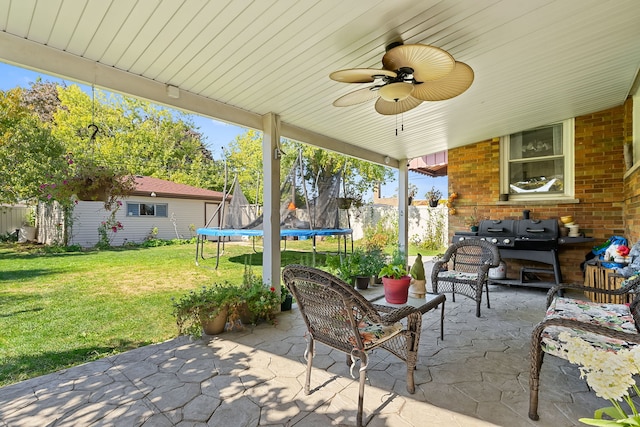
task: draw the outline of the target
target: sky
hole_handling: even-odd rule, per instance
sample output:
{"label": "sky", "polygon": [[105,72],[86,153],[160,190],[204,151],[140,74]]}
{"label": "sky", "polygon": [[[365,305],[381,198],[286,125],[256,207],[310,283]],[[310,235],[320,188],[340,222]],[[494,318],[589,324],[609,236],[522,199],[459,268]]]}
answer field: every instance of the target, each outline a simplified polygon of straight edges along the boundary
{"label": "sky", "polygon": [[[205,142],[215,159],[223,159],[223,147],[233,141],[235,137],[246,132],[246,128],[233,125],[195,114],[190,114],[191,118],[205,138]],[[4,91],[18,86],[26,88],[40,76],[43,80],[67,84],[65,85],[78,84],[86,93],[91,93],[91,87],[69,80],[63,80],[59,78],[0,62],[0,90]],[[447,177],[434,178],[413,172],[409,172],[409,183],[415,185],[418,189],[416,199],[424,199],[427,192],[434,186],[442,192],[443,197],[447,198]],[[398,187],[397,180],[383,185],[381,197],[392,197],[397,194]]]}

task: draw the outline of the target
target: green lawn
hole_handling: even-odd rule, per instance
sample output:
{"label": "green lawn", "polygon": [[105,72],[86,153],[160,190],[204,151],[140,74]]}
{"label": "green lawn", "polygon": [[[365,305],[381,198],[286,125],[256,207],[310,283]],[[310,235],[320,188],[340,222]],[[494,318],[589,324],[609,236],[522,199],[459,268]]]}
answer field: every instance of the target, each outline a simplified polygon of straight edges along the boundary
{"label": "green lawn", "polygon": [[[194,264],[195,244],[146,248],[138,248],[52,254],[37,254],[21,251],[21,245],[0,245],[0,386],[37,376],[148,344],[165,341],[177,336],[177,329],[171,313],[171,299],[200,286],[223,280],[240,283],[246,262],[254,265],[254,273],[261,274],[262,253],[254,253],[250,244],[227,244],[217,270],[214,259],[203,260],[200,267]],[[298,262],[310,265],[314,262],[309,241],[288,241],[286,251],[282,253],[283,265]],[[318,251],[337,250],[336,241],[319,243]],[[206,243],[205,256],[214,256],[216,247],[214,243]],[[318,254],[315,258],[316,266],[324,265],[325,254]]]}

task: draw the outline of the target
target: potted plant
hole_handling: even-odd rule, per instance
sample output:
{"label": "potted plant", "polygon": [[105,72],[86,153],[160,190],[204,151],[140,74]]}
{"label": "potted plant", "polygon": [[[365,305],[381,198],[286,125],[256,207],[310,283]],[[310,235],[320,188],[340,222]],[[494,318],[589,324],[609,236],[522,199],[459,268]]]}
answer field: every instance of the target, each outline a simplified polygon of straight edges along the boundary
{"label": "potted plant", "polygon": [[356,248],[348,257],[348,261],[351,271],[354,276],[355,284],[357,288],[362,290],[367,289],[371,280],[372,273],[368,262],[368,252],[361,248]]}
{"label": "potted plant", "polygon": [[474,213],[471,215],[465,218],[465,222],[467,226],[469,226],[471,231],[473,232],[477,232],[478,231],[479,221],[477,215],[477,209],[478,208],[474,207]]}
{"label": "potted plant", "polygon": [[404,304],[407,300],[411,277],[407,275],[407,271],[405,265],[405,257],[401,252],[397,251],[394,254],[390,263],[386,265],[380,270],[379,275],[382,279],[384,290],[385,298],[389,303],[396,304]]}
{"label": "potted plant", "polygon": [[421,254],[418,253],[416,259],[413,264],[410,270],[411,282],[410,280],[409,294],[411,297],[418,298],[424,298],[426,293],[426,279],[424,266]]}
{"label": "potted plant", "polygon": [[99,164],[92,158],[74,159],[73,154],[69,153],[65,156],[68,167],[59,177],[55,178],[51,182],[40,185],[41,197],[46,201],[55,200],[64,205],[72,205],[74,196],[77,200],[92,201],[100,201],[104,202],[105,209],[110,211],[116,207],[118,199],[129,195],[135,190],[135,177],[116,167]]}
{"label": "potted plant", "polygon": [[243,283],[239,288],[239,297],[242,307],[240,310],[240,316],[242,323],[249,324],[255,324],[260,320],[267,320],[274,324],[276,323],[275,315],[277,308],[280,308],[281,300],[280,296],[276,293],[276,289],[272,286],[268,287],[263,283],[261,276],[253,274],[251,267],[247,263],[243,277]]}
{"label": "potted plant", "polygon": [[207,334],[218,334],[224,331],[230,307],[234,304],[238,294],[236,285],[231,284],[227,282],[215,283],[209,286],[203,286],[197,290],[193,290],[179,299],[172,298],[173,315],[176,319],[177,326],[180,334],[188,334],[195,337],[200,336],[203,332]]}
{"label": "potted plant", "polygon": [[430,207],[437,207],[442,195],[441,191],[432,186],[431,190],[430,190],[426,193],[426,197],[428,201]]}
{"label": "potted plant", "polygon": [[289,290],[285,285],[281,285],[281,311],[290,311],[292,307],[293,298]]}
{"label": "potted plant", "polygon": [[357,266],[353,258],[349,255],[344,255],[340,254],[335,256],[327,256],[326,261],[326,265],[330,273],[333,274],[345,282],[353,286],[354,284],[357,271]]}
{"label": "potted plant", "polygon": [[387,258],[382,249],[377,247],[372,247],[374,248],[367,249],[363,261],[364,266],[363,269],[365,275],[369,277],[371,285],[378,283],[378,274],[382,268],[386,265]]}

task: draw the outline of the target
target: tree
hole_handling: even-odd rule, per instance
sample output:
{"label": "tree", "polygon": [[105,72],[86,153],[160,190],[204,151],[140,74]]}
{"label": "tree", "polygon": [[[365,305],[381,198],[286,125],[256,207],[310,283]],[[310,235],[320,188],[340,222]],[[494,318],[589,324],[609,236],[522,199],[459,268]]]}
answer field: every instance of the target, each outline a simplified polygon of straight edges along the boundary
{"label": "tree", "polygon": [[[281,142],[284,155],[281,161],[281,180],[288,173],[301,152],[303,161],[304,177],[307,183],[307,188],[311,189],[316,185],[321,186],[322,182],[330,179],[338,172],[342,170],[346,191],[360,195],[372,189],[379,182],[384,183],[393,177],[392,171],[388,168],[319,148],[285,139]],[[229,145],[225,156],[229,169],[237,174],[243,192],[250,203],[255,203],[256,199],[261,203],[262,189],[257,190],[255,183],[262,170],[262,135],[254,130],[250,130],[239,136]]]}
{"label": "tree", "polygon": [[23,89],[15,88],[8,91],[0,91],[0,202],[12,204],[24,201],[32,200],[40,194],[39,187],[46,179],[53,178],[67,167],[64,160],[65,148],[63,144],[51,134],[51,130],[44,127],[36,114],[26,105],[22,101]]}
{"label": "tree", "polygon": [[236,175],[245,196],[250,203],[257,203],[262,204],[262,134],[254,130],[248,130],[243,135],[236,136],[235,140],[230,143],[225,151],[225,158],[227,165],[229,180],[229,186]]}
{"label": "tree", "polygon": [[[89,157],[109,165],[119,165],[129,174],[151,176],[209,189],[221,189],[220,169],[205,146],[202,136],[186,115],[153,105],[145,101],[95,90],[93,100],[76,85],[58,88],[60,106],[53,115],[55,125],[53,132],[55,136],[64,141],[67,148],[80,161]],[[95,128],[89,129],[90,124],[97,125],[97,133],[92,137]]]}

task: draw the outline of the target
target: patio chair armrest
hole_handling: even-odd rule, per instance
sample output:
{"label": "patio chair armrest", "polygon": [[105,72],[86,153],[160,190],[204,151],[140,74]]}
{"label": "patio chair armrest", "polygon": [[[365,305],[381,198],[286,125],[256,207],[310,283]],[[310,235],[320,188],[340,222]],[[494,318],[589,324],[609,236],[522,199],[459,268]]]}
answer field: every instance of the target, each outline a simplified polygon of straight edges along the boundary
{"label": "patio chair armrest", "polygon": [[556,285],[549,289],[547,296],[547,302],[546,307],[550,306],[554,298],[558,292],[562,292],[566,290],[573,290],[590,292],[609,295],[621,295],[632,292],[637,292],[638,285],[640,285],[640,280],[635,280],[635,279],[627,285],[617,289],[608,289],[598,288],[576,284],[564,284]]}
{"label": "patio chair armrest", "polygon": [[592,333],[633,343],[640,344],[640,333],[632,333],[616,330],[602,324],[589,323],[574,319],[553,317],[551,318],[546,318],[535,326],[532,335],[532,342],[539,339],[544,329],[550,326],[560,326]]}
{"label": "patio chair armrest", "polygon": [[375,309],[380,313],[381,317],[383,323],[388,324],[392,324],[397,322],[407,317],[411,314],[416,312],[422,315],[418,309],[414,307],[409,306],[405,306],[400,308],[395,308],[376,304],[372,304]]}

